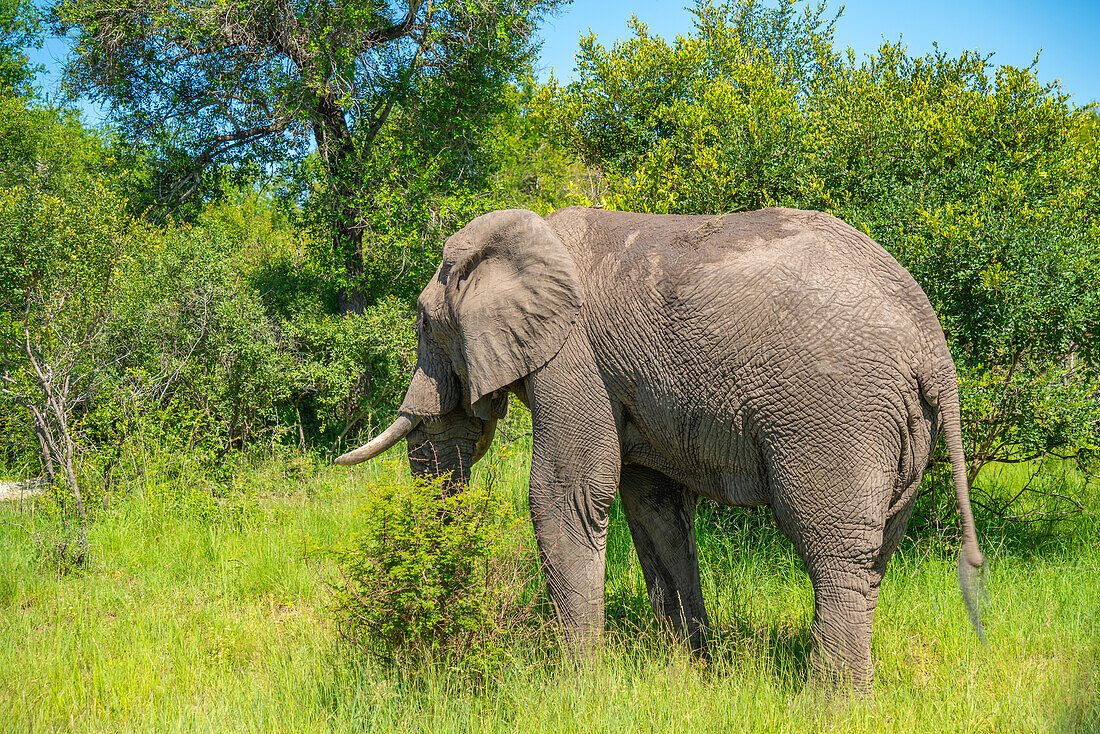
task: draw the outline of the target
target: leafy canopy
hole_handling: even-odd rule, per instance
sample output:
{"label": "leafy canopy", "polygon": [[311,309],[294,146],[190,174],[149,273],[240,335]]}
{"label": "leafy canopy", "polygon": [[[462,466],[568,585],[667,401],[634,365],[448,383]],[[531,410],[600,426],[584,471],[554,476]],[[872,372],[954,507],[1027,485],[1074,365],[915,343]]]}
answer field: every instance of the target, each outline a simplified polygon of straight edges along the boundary
{"label": "leafy canopy", "polygon": [[33,0],[0,0],[0,96],[20,95],[25,96],[33,93],[33,78],[42,67],[31,64],[25,52],[26,48],[40,48],[42,44],[42,27],[41,18]]}
{"label": "leafy canopy", "polygon": [[159,0],[143,0],[123,6],[102,0],[64,0],[55,6],[57,28],[77,30],[79,39],[65,76],[73,92],[110,105],[129,139],[163,136],[196,164],[247,157],[269,160],[289,150],[303,153],[313,143],[325,158],[341,145],[368,146],[395,106],[415,104],[423,80],[449,86],[509,76],[508,66],[529,53],[528,38],[537,16],[557,3],[417,0],[393,3],[364,0],[337,3],[287,0],[254,0],[242,3],[216,0],[180,4]]}
{"label": "leafy canopy", "polygon": [[77,30],[78,44],[65,76],[71,91],[109,104],[127,141],[148,141],[158,153],[158,167],[167,173],[156,196],[164,203],[177,202],[204,191],[203,173],[215,163],[261,165],[301,159],[315,149],[319,175],[313,197],[327,214],[336,261],[347,277],[341,289],[341,311],[363,311],[368,301],[363,282],[372,243],[367,235],[371,190],[379,183],[386,160],[375,156],[375,142],[396,130],[395,145],[422,152],[418,168],[432,170],[433,157],[473,159],[447,168],[438,180],[442,187],[476,165],[478,135],[501,106],[497,101],[508,82],[530,66],[536,20],[559,6],[563,0],[439,0],[315,2],[311,0],[207,0],[183,4],[160,0],[138,0],[123,7],[107,0],[59,0],[54,9],[58,31]]}

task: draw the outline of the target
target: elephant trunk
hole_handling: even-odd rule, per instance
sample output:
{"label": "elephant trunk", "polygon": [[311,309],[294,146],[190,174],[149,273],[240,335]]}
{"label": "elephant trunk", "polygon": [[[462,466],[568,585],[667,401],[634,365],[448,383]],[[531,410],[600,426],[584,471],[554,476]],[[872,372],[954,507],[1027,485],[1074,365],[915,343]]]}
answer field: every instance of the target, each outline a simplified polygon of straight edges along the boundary
{"label": "elephant trunk", "polygon": [[366,444],[335,459],[335,463],[339,465],[350,466],[370,459],[382,453],[390,448],[412,431],[420,421],[420,417],[411,417],[405,414],[400,414],[394,422],[384,431]]}

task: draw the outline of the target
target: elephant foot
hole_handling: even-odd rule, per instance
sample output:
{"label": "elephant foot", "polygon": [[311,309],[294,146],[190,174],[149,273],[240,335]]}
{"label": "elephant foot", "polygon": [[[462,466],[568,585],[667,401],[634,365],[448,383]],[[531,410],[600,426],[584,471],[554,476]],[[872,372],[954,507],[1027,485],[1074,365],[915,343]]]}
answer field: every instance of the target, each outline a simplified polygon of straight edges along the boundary
{"label": "elephant foot", "polygon": [[834,714],[844,714],[854,706],[874,706],[874,700],[872,688],[860,689],[847,685],[840,685],[835,678],[830,681],[817,678],[811,669],[809,680],[789,702],[791,711],[811,720],[823,716],[827,718]]}
{"label": "elephant foot", "polygon": [[713,657],[710,645],[707,639],[706,631],[705,627],[700,626],[689,636],[687,640],[690,650],[695,658],[705,665],[710,666],[713,662]]}
{"label": "elephant foot", "polygon": [[856,700],[869,698],[873,690],[873,670],[868,653],[867,659],[838,659],[833,655],[822,651],[822,647],[818,644],[811,653],[809,677],[806,689],[829,700]]}
{"label": "elephant foot", "polygon": [[566,657],[582,667],[589,665],[597,658],[603,646],[603,639],[602,630],[592,628],[580,629],[573,627],[559,626],[559,640],[561,649]]}

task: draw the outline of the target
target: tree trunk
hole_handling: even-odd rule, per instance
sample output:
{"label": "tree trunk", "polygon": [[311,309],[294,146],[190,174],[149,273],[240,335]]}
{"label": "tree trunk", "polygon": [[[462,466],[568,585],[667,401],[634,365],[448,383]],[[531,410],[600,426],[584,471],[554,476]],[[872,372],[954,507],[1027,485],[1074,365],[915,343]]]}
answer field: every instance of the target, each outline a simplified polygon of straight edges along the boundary
{"label": "tree trunk", "polygon": [[361,213],[356,207],[346,206],[340,215],[336,218],[333,235],[333,247],[337,257],[343,256],[343,264],[347,282],[337,290],[337,298],[338,314],[345,315],[351,313],[362,314],[366,307],[366,296],[359,286],[365,273],[362,245],[362,229],[356,225]]}

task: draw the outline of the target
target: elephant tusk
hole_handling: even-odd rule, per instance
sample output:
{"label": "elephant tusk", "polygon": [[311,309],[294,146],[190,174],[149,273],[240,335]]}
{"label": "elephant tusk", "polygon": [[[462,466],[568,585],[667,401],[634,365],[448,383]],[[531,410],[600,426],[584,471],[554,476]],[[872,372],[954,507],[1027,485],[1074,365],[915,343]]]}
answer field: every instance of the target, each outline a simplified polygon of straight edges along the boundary
{"label": "elephant tusk", "polygon": [[407,435],[420,421],[420,417],[411,417],[401,413],[394,422],[384,431],[366,444],[342,455],[335,459],[336,464],[346,466],[357,464],[375,457],[390,448]]}

